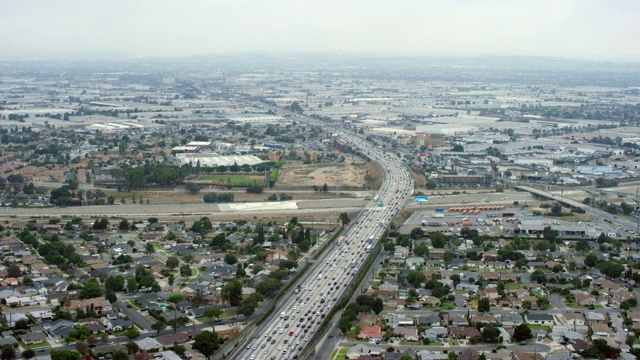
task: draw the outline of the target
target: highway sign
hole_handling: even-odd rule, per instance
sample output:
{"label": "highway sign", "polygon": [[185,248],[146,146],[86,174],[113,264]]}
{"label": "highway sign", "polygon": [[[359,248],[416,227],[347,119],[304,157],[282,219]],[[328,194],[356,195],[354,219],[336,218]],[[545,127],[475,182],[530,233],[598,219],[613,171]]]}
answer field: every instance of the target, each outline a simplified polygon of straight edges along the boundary
{"label": "highway sign", "polygon": [[414,201],[419,202],[424,202],[428,201],[428,196],[414,196]]}

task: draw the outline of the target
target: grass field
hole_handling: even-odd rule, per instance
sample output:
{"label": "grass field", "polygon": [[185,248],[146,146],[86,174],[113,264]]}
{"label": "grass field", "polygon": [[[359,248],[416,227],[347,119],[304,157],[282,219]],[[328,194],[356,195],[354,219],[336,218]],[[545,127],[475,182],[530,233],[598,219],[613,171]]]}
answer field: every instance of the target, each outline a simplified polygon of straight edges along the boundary
{"label": "grass field", "polygon": [[232,186],[249,186],[255,184],[262,185],[263,177],[260,175],[230,175],[224,174],[216,175],[210,174],[208,175],[201,175],[197,180],[206,181],[210,181],[216,184],[227,184],[230,182]]}

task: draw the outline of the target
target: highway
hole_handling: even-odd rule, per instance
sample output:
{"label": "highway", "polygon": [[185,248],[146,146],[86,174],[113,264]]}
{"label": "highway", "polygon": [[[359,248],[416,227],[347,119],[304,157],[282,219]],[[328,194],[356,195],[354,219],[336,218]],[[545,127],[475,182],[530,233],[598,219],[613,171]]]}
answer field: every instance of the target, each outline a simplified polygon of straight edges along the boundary
{"label": "highway", "polygon": [[326,315],[336,303],[340,301],[365,262],[371,250],[378,242],[391,221],[412,194],[413,182],[409,169],[402,165],[402,160],[393,154],[385,152],[352,135],[339,133],[339,136],[348,141],[352,147],[357,146],[380,164],[384,173],[384,180],[380,189],[358,217],[352,220],[351,224],[316,264],[310,268],[298,287],[284,298],[271,316],[248,337],[249,338],[231,358],[235,359],[253,360],[260,359],[297,359],[324,320]]}

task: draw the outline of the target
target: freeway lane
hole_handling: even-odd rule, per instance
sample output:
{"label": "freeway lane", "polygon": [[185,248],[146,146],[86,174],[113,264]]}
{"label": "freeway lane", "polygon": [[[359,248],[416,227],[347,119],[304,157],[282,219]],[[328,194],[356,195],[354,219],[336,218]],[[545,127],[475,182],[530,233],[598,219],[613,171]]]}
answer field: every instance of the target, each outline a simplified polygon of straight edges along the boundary
{"label": "freeway lane", "polygon": [[368,202],[365,209],[337,241],[336,245],[329,248],[326,253],[307,273],[296,290],[285,296],[272,315],[248,337],[247,341],[232,355],[233,359],[255,360],[260,359],[296,359],[310,341],[331,308],[340,301],[366,260],[371,250],[376,244],[393,218],[412,194],[413,180],[409,171],[396,156],[374,147],[353,136],[346,134],[338,134],[351,144],[357,146],[380,164],[384,173],[383,184],[372,200]]}

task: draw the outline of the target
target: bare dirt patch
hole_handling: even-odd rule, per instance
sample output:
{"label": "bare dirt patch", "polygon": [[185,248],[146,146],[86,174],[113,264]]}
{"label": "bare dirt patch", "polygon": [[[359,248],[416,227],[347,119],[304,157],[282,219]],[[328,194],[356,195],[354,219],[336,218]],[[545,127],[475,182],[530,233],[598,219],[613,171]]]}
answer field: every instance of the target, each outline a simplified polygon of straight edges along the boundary
{"label": "bare dirt patch", "polygon": [[325,183],[331,189],[335,189],[337,185],[341,189],[363,189],[365,174],[363,166],[344,163],[331,163],[329,164],[308,164],[304,165],[298,164],[284,165],[280,168],[277,183],[276,181],[275,190],[280,190],[303,189],[307,190],[315,186],[321,188]]}

